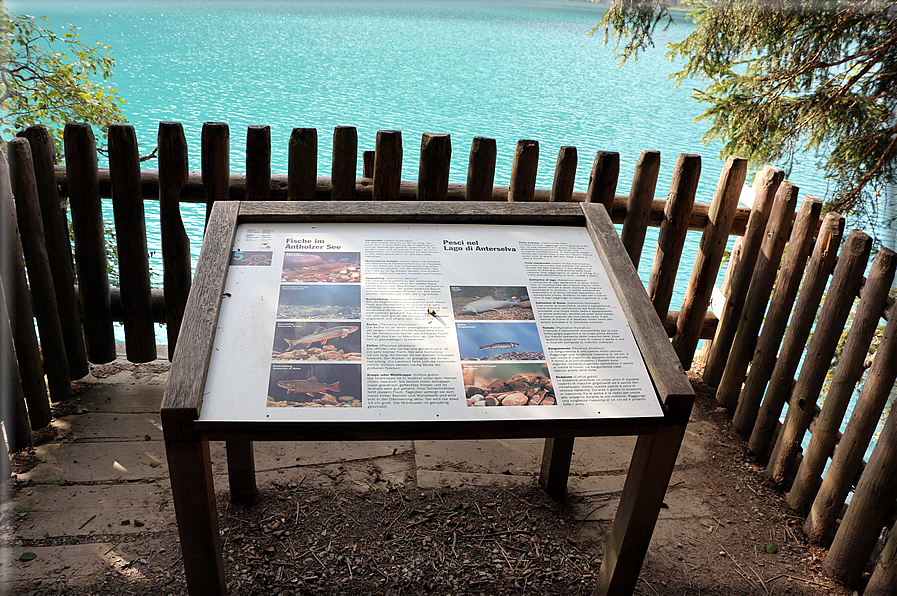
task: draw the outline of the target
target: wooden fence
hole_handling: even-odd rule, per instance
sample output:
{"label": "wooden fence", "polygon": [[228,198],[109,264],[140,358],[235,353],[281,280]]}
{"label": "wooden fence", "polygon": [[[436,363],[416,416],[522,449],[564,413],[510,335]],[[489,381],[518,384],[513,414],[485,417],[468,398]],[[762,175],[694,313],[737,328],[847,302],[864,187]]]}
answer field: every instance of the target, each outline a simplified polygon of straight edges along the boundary
{"label": "wooden fence", "polygon": [[[270,128],[252,126],[247,130],[245,175],[230,173],[228,125],[208,122],[202,128],[201,174],[188,171],[187,143],[180,123],[162,122],[158,132],[158,171],[141,170],[134,128],[123,124],[110,128],[108,169],[98,169],[96,141],[89,125],[72,123],[65,127],[65,166],[55,166],[52,140],[44,128],[32,127],[8,144],[8,161],[0,159],[0,223],[11,263],[2,277],[0,334],[11,379],[13,408],[3,416],[13,451],[29,445],[31,430],[50,423],[50,403],[69,398],[71,381],[87,374],[87,362],[104,363],[116,358],[113,320],[124,321],[127,359],[142,363],[156,358],[153,322],[167,323],[169,357],[173,355],[191,282],[191,247],[179,210],[179,203],[230,200],[584,201],[602,203],[621,228],[621,240],[634,264],[640,263],[648,226],[660,226],[647,291],[685,369],[691,365],[700,338],[709,339],[704,375],[756,456],[768,462],[767,475],[789,491],[788,506],[806,515],[805,531],[813,543],[831,547],[823,568],[830,577],[855,585],[861,577],[885,527],[893,524],[897,487],[897,409],[891,409],[868,463],[862,459],[894,386],[897,369],[897,328],[894,300],[887,296],[894,279],[897,257],[891,250],[879,249],[864,279],[873,242],[864,232],[854,231],[844,238],[844,219],[834,212],[821,216],[821,202],[809,196],[798,202],[799,189],[771,166],[761,170],[745,192],[746,161],[729,157],[709,203],[695,200],[702,163],[697,155],[679,155],[666,200],[654,198],[661,159],[658,151],[643,151],[636,164],[629,194],[617,194],[619,154],[597,152],[585,193],[573,191],[578,156],[575,146],[560,148],[552,189],[535,189],[539,142],[522,139],[515,148],[509,187],[495,185],[496,140],[476,136],[471,143],[466,184],[448,183],[452,151],[450,135],[423,134],[417,181],[402,181],[402,132],[379,131],[374,151],[361,152],[363,177],[358,178],[358,139],[354,127],[335,128],[331,176],[317,175],[318,131],[295,128],[289,140],[288,174],[272,175]],[[143,199],[159,200],[164,289],[150,288]],[[669,310],[687,230],[703,231],[680,311]],[[120,268],[120,288],[109,288],[101,197],[112,198]],[[897,585],[897,540],[891,532],[869,586],[891,595]],[[738,236],[721,289],[724,300],[718,318],[707,311],[730,234]],[[847,321],[852,320],[821,407],[821,391]],[[839,431],[850,399],[860,382],[863,387],[843,436]],[[74,240],[74,263],[60,196],[68,196]],[[738,204],[743,193],[753,197],[751,209]],[[867,354],[873,341],[878,344],[870,367]],[[807,431],[812,433],[805,454],[800,447]],[[839,524],[847,494],[855,492]],[[778,421],[787,402],[789,407],[783,424]]]}

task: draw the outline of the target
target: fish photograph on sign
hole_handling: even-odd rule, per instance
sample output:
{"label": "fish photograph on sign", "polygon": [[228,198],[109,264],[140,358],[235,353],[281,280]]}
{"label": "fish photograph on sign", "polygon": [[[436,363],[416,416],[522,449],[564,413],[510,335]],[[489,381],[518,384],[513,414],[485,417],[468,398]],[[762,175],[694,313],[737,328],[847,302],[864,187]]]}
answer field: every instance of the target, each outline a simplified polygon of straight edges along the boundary
{"label": "fish photograph on sign", "polygon": [[361,342],[358,324],[342,324],[338,321],[306,322],[307,323],[278,321],[275,327],[274,342],[272,353],[272,360],[340,361],[361,361]]}
{"label": "fish photograph on sign", "polygon": [[557,401],[546,364],[529,363],[469,364],[464,363],[462,369],[467,407],[518,406],[540,406],[557,405]]}
{"label": "fish photograph on sign", "polygon": [[304,284],[285,284],[280,286],[277,311],[277,319],[318,320],[359,321],[361,316],[361,308],[360,285],[326,285]]}
{"label": "fish photograph on sign", "polygon": [[294,252],[286,251],[284,255],[281,281],[285,283],[305,282],[330,283],[361,283],[361,273],[360,252]]}
{"label": "fish photograph on sign", "polygon": [[487,322],[464,322],[458,321],[456,327],[461,361],[491,361],[546,360],[538,329],[534,322],[507,322],[503,321]]}
{"label": "fish photograph on sign", "polygon": [[533,310],[529,300],[528,289],[524,286],[450,286],[452,299],[453,313],[456,320],[534,320]]}
{"label": "fish photograph on sign", "polygon": [[341,364],[296,364],[274,363],[271,367],[267,403],[267,407],[360,407],[362,403],[361,392],[361,365]]}

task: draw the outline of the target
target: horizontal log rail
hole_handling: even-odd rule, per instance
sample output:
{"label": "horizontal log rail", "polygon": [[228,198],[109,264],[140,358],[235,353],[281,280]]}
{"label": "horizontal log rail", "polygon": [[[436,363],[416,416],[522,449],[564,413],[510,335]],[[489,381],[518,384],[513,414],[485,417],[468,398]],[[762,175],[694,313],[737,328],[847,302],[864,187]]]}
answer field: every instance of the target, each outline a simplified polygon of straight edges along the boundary
{"label": "horizontal log rail", "polygon": [[[200,172],[190,172],[179,198],[182,202],[206,204],[206,195]],[[159,179],[157,170],[142,170],[142,191],[145,199],[159,199]],[[688,225],[689,230],[702,230],[707,226],[710,204],[695,202]],[[271,174],[270,200],[288,200],[288,174]],[[750,208],[740,204],[737,208],[730,234],[744,235],[750,214]],[[243,200],[246,195],[246,179],[244,175],[231,173],[230,178],[230,191],[229,196],[231,200]],[[612,221],[618,225],[624,222],[630,195],[615,194]],[[360,200],[370,200],[373,196],[373,178],[356,178],[355,199]],[[649,226],[660,226],[667,200],[655,198],[651,205]],[[332,187],[330,176],[318,176],[316,184],[316,199],[330,200]],[[417,182],[402,180],[398,196],[400,200],[417,200]],[[108,167],[98,169],[100,195],[104,198],[111,198],[111,185]],[[465,200],[466,183],[448,183],[447,200]],[[68,190],[65,166],[56,166],[56,180],[62,196],[68,196]],[[508,201],[510,187],[495,185],[492,190],[492,201]],[[548,201],[552,191],[548,189],[535,189],[533,201]],[[571,198],[576,203],[586,201],[586,192],[574,191]]]}

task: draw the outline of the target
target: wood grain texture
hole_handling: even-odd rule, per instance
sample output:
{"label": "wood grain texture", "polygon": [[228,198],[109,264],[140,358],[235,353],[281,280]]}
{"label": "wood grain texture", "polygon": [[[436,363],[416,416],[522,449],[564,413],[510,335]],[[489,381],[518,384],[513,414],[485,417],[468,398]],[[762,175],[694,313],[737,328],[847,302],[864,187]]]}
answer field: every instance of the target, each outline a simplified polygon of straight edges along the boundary
{"label": "wood grain texture", "polygon": [[704,381],[713,387],[718,387],[724,370],[729,351],[734,340],[753,274],[761,248],[776,194],[784,178],[784,172],[768,166],[757,172],[752,187],[754,198],[747,229],[741,241],[737,243],[730,257],[726,276],[721,289],[725,299],[719,325],[705,363]]}
{"label": "wood grain texture", "polygon": [[578,159],[577,154],[577,150],[575,146],[561,146],[559,150],[551,192],[549,199],[550,202],[561,201],[572,201],[573,190],[574,186]]}
{"label": "wood grain texture", "polygon": [[443,201],[447,199],[447,195],[451,157],[451,137],[447,134],[423,133],[421,143],[418,182],[417,200],[428,201]]}
{"label": "wood grain texture", "polygon": [[[812,248],[822,203],[814,197],[807,197],[803,202],[795,220],[775,286],[751,362],[746,379],[739,395],[732,424],[743,434],[749,436],[752,432],[758,414],[765,388],[772,374],[779,348],[782,344],[783,338],[802,279],[804,270]],[[831,223],[826,223],[819,235],[832,234]],[[827,222],[841,218],[833,213],[831,218],[827,218]]]}
{"label": "wood grain texture", "polygon": [[7,307],[6,292],[0,279],[0,359],[0,385],[3,389],[3,417],[5,436],[0,442],[0,479],[6,481],[10,476],[10,466],[9,451],[15,452],[32,446],[33,442],[31,426],[12,335],[11,318]]}
{"label": "wood grain texture", "polygon": [[607,151],[598,151],[593,162],[588,185],[583,201],[586,202],[603,204],[610,215],[613,211],[620,168],[620,160],[619,153]]}
{"label": "wood grain texture", "polygon": [[129,125],[110,125],[109,130],[109,156],[111,177],[113,186],[113,207],[119,263],[120,292],[123,308],[127,360],[137,363],[148,362],[156,359],[155,331],[153,324],[150,278],[143,197],[141,189],[139,151],[134,127]]}
{"label": "wood grain texture", "polygon": [[246,200],[270,200],[271,196],[271,137],[270,126],[264,125],[252,125],[247,128],[246,147]]}
{"label": "wood grain texture", "polygon": [[660,225],[656,250],[647,288],[647,292],[661,321],[666,319],[673,293],[682,253],[701,172],[701,161],[698,155],[680,154],[674,167],[669,194],[663,212],[663,220]]}
{"label": "wood grain texture", "polygon": [[313,128],[293,128],[288,145],[288,200],[315,200],[316,196],[318,144],[317,130]]}
{"label": "wood grain texture", "polygon": [[256,483],[254,454],[253,449],[253,442],[249,440],[232,440],[226,442],[226,454],[231,504],[248,505],[255,501],[258,494]]}
{"label": "wood grain texture", "polygon": [[510,182],[507,201],[512,202],[526,202],[535,200],[535,186],[538,168],[539,150],[539,142],[534,140],[519,140],[515,149],[512,165]]}
{"label": "wood grain texture", "polygon": [[78,303],[74,293],[74,267],[65,210],[61,203],[55,179],[55,144],[49,132],[44,126],[31,126],[17,135],[28,139],[32,152],[32,158],[44,232],[44,240],[52,277],[71,380],[81,379],[89,372],[86,348]]}
{"label": "wood grain texture", "polygon": [[11,184],[16,208],[17,221],[31,290],[31,296],[35,317],[40,334],[40,345],[43,358],[43,369],[46,375],[51,401],[63,401],[71,397],[71,381],[56,296],[48,257],[43,240],[44,233],[29,141],[24,138],[15,138],[7,144]]}
{"label": "wood grain texture", "polygon": [[229,132],[228,124],[220,122],[205,122],[202,127],[201,138],[201,175],[202,185],[205,192],[206,214],[206,224],[208,221],[212,207],[216,201],[230,200],[230,193]]}
{"label": "wood grain texture", "polygon": [[[85,340],[89,360],[97,364],[110,362],[116,358],[115,341],[109,299],[109,288],[102,209],[100,197],[96,143],[91,127],[83,123],[67,123],[64,129],[64,142],[66,159],[65,170],[75,246],[75,257],[81,294],[81,307]],[[105,196],[111,197],[111,188]]]}
{"label": "wood grain texture", "polygon": [[[192,426],[193,421],[199,418],[205,384],[225,281],[236,229],[237,216],[240,209],[240,202],[228,201],[215,204],[198,261],[196,278],[186,307],[182,334],[175,352],[161,410],[165,436],[167,440],[182,440],[195,437]],[[289,205],[302,205],[301,201]]]}
{"label": "wood grain texture", "polygon": [[566,495],[567,484],[575,440],[572,436],[567,438],[545,438],[542,461],[538,482],[549,495],[557,499],[563,499]]}
{"label": "wood grain texture", "polygon": [[401,175],[403,155],[402,138],[401,131],[393,130],[382,130],[377,132],[376,141],[376,147],[373,182],[373,201],[394,201],[399,200],[401,184]]}
{"label": "wood grain texture", "polygon": [[336,126],[333,133],[333,155],[330,199],[337,201],[355,201],[358,144],[356,127],[346,126]]}
{"label": "wood grain texture", "polygon": [[639,264],[649,221],[660,165],[660,152],[651,150],[642,152],[636,163],[634,175],[620,238],[633,264],[637,269]]}
{"label": "wood grain texture", "polygon": [[467,180],[464,197],[467,201],[479,201],[490,200],[493,196],[493,191],[497,152],[496,139],[490,138],[475,136],[472,141],[469,159]]}
{"label": "wood grain texture", "polygon": [[845,219],[836,213],[827,216],[815,243],[802,288],[794,306],[795,315],[788,327],[779,351],[777,345],[770,346],[778,355],[750,437],[748,448],[762,459],[768,455],[781,412],[791,393],[794,376],[803,353],[804,346],[815,321],[815,314],[837,259],[838,248],[842,242]]}

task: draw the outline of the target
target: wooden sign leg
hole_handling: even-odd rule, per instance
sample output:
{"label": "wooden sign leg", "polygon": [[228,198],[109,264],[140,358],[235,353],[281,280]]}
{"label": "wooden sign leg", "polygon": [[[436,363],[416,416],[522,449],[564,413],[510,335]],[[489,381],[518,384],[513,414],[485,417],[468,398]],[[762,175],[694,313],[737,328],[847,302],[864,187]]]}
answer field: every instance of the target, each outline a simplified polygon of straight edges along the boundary
{"label": "wooden sign leg", "polygon": [[227,464],[231,503],[244,505],[252,503],[256,499],[257,493],[253,447],[252,441],[246,440],[227,440],[226,444]]}
{"label": "wooden sign leg", "polygon": [[610,534],[594,591],[594,596],[632,594],[635,588],[686,428],[685,423],[659,427],[656,434],[639,436]]}
{"label": "wooden sign leg", "polygon": [[205,595],[223,596],[227,594],[212,474],[208,440],[195,441],[166,441],[166,447],[170,478],[188,590],[190,596]]}
{"label": "wooden sign leg", "polygon": [[574,437],[566,437],[564,438],[546,438],[545,443],[541,468],[539,479],[539,483],[550,496],[557,499],[563,499],[566,495],[567,484],[574,444]]}

